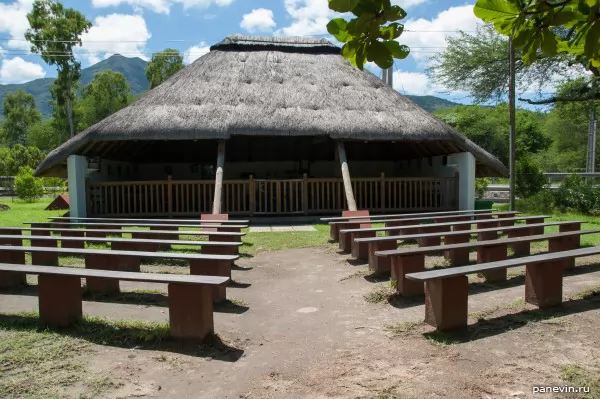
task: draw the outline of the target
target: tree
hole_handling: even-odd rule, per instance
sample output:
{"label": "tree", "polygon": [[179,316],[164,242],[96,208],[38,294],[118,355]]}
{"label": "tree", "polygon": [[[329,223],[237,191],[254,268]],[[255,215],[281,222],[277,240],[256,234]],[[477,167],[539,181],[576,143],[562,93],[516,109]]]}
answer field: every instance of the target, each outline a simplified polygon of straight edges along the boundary
{"label": "tree", "polygon": [[153,53],[152,57],[146,68],[146,76],[150,84],[150,90],[156,87],[180,70],[184,68],[183,61],[183,56],[177,49],[167,48],[161,52]]}
{"label": "tree", "polygon": [[[508,39],[496,31],[492,24],[486,24],[478,27],[475,33],[460,32],[456,37],[446,37],[446,48],[436,56],[431,58],[432,64],[427,70],[428,75],[437,83],[450,90],[459,91],[467,91],[478,102],[485,102],[491,100],[499,101],[507,96],[509,85],[509,64]],[[572,58],[563,54],[551,57],[546,57],[531,65],[527,65],[520,58],[515,64],[515,74],[519,90],[539,89],[551,79],[562,76],[566,79],[575,71],[572,65]]]}
{"label": "tree", "polygon": [[532,64],[537,60],[561,54],[567,54],[586,66],[593,76],[589,83],[582,87],[578,95],[574,97],[554,97],[541,101],[527,100],[533,104],[553,103],[560,101],[583,101],[600,98],[600,94],[596,88],[596,82],[600,76],[600,0],[478,0],[474,8],[475,15],[484,21],[493,23],[497,31],[512,38],[514,46],[522,51],[522,60],[527,64]]}
{"label": "tree", "polygon": [[[455,128],[484,149],[500,159],[503,163],[507,163],[509,155],[508,137],[509,133],[509,121],[506,117],[508,110],[508,105],[504,103],[495,107],[473,106],[460,106],[437,111],[436,116]],[[543,132],[544,115],[530,111],[519,109],[516,114],[517,129],[518,133],[516,139],[517,153],[519,157],[528,154],[536,154],[544,151],[550,146],[551,141]]]}
{"label": "tree", "polygon": [[[48,152],[62,144],[67,137],[63,134],[62,136],[54,128],[54,119],[46,119],[30,127],[27,134],[27,145],[39,148],[43,152]],[[66,133],[66,130],[62,131]]]}
{"label": "tree", "polygon": [[14,186],[17,197],[28,202],[35,202],[39,198],[43,196],[44,192],[43,183],[42,179],[36,178],[33,175],[33,169],[29,167],[25,166],[20,168],[15,178]]}
{"label": "tree", "polygon": [[362,70],[366,62],[375,62],[382,70],[392,67],[394,58],[403,59],[409,55],[409,46],[399,44],[396,40],[403,32],[404,26],[396,21],[402,20],[407,14],[402,8],[396,5],[392,6],[390,0],[328,0],[330,9],[337,12],[344,13],[350,12],[356,17],[347,22],[344,18],[336,18],[330,21],[327,25],[328,32],[341,42],[345,43],[342,49],[342,56],[355,66]]}
{"label": "tree", "polygon": [[4,118],[3,127],[5,138],[7,145],[12,146],[16,144],[25,144],[27,140],[27,132],[31,125],[41,122],[41,113],[37,110],[34,96],[21,90],[7,94],[4,100],[3,114]]}
{"label": "tree", "polygon": [[18,173],[20,167],[25,167],[36,168],[39,163],[44,159],[45,154],[36,147],[26,147],[18,144],[11,148],[5,147],[0,147],[0,176],[13,176]]}
{"label": "tree", "polygon": [[83,99],[79,104],[81,115],[78,126],[80,130],[85,129],[126,106],[130,97],[130,88],[125,77],[122,73],[108,70],[96,74],[93,81],[82,89]]}
{"label": "tree", "polygon": [[61,3],[50,0],[36,0],[33,4],[32,11],[26,15],[31,28],[25,32],[25,37],[31,44],[31,51],[39,54],[46,63],[57,67],[58,75],[52,90],[53,98],[58,106],[64,109],[71,138],[75,133],[75,124],[73,116],[73,105],[78,81],[80,77],[81,67],[80,63],[76,61],[73,49],[77,46],[81,46],[81,35],[89,30],[92,25],[81,12],[70,8],[65,8]]}

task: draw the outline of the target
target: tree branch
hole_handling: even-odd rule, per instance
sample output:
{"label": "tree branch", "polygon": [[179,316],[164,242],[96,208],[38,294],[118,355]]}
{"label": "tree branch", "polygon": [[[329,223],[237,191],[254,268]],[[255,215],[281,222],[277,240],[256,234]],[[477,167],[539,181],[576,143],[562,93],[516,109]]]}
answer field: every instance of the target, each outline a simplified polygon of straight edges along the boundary
{"label": "tree branch", "polygon": [[518,98],[519,101],[522,101],[532,105],[538,105],[551,104],[561,102],[579,102],[592,100],[596,100],[600,99],[600,93],[591,93],[585,96],[570,97],[566,96],[567,97],[555,96],[541,100],[534,100],[522,98]]}

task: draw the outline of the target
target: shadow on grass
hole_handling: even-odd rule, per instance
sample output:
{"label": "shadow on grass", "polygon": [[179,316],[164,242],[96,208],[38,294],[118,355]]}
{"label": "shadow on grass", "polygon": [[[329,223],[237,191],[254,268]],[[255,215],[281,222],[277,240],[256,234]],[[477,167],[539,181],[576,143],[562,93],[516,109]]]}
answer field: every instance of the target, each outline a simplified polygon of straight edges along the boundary
{"label": "shadow on grass", "polygon": [[[83,299],[88,301],[108,303],[116,303],[138,305],[144,305],[162,307],[168,307],[169,305],[168,297],[166,294],[157,292],[123,292],[115,294],[91,294],[84,290],[83,295]],[[248,306],[236,304],[236,300],[226,300],[220,303],[214,304],[214,311],[221,313],[232,313],[241,314],[247,311],[249,308]]]}
{"label": "shadow on grass", "polygon": [[[352,266],[363,266],[369,263],[368,262],[360,259],[350,258],[346,260],[347,263]],[[341,255],[347,255],[346,253],[340,252]]]}
{"label": "shadow on grass", "polygon": [[520,312],[504,315],[490,319],[480,319],[475,323],[463,329],[453,332],[449,332],[435,331],[423,333],[424,338],[443,345],[470,342],[501,334],[524,326],[533,322],[538,322],[555,318],[579,313],[600,308],[600,296],[596,295],[585,299],[581,299],[569,300],[558,306],[551,309],[540,309],[524,310]]}
{"label": "shadow on grass", "polygon": [[371,283],[380,283],[385,282],[390,280],[390,275],[372,273],[368,275],[363,276],[365,280]]}
{"label": "shadow on grass", "polygon": [[69,328],[48,328],[42,324],[37,314],[33,313],[23,313],[21,314],[0,314],[0,328],[4,330],[17,331],[35,331],[42,332],[48,330],[56,332],[63,335],[81,339],[96,344],[132,349],[163,351],[230,362],[235,362],[243,355],[244,351],[229,345],[217,335],[210,335],[203,342],[179,341],[172,339],[169,335],[169,325],[163,324],[146,322],[124,321],[115,322],[97,318],[86,317]]}

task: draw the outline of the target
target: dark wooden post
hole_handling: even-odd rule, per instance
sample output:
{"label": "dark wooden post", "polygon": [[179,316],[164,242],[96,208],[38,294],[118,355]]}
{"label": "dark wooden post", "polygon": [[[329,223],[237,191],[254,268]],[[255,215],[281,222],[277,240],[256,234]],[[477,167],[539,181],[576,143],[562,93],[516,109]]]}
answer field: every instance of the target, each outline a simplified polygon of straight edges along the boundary
{"label": "dark wooden post", "polygon": [[221,214],[222,196],[223,172],[224,163],[225,157],[225,140],[219,140],[218,145],[218,153],[216,170],[215,177],[215,186],[213,206],[212,215]]}
{"label": "dark wooden post", "polygon": [[342,176],[348,208],[349,211],[356,211],[357,209],[352,187],[349,169],[347,161],[345,149],[343,141],[337,141],[337,150],[338,156],[340,163]]}
{"label": "dark wooden post", "polygon": [[308,187],[307,174],[305,173],[303,174],[302,189],[302,203],[303,211],[305,215],[308,215],[308,208],[309,210],[308,201]]}
{"label": "dark wooden post", "polygon": [[382,212],[385,208],[386,203],[385,198],[385,173],[381,171],[380,180],[380,195],[379,207]]}
{"label": "dark wooden post", "polygon": [[256,196],[255,187],[254,176],[250,174],[249,179],[249,206],[250,216],[254,216],[253,215],[255,211],[255,202]]}
{"label": "dark wooden post", "polygon": [[167,187],[167,197],[168,217],[171,218],[172,216],[172,208],[173,210],[172,201],[172,176],[168,174]]}

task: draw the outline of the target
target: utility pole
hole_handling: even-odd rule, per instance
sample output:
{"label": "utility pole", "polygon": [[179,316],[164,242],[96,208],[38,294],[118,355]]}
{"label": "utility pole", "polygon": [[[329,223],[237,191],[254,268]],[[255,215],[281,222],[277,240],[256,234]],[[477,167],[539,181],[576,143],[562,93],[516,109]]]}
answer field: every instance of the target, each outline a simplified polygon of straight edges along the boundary
{"label": "utility pole", "polygon": [[515,140],[516,134],[516,122],[515,115],[516,111],[515,106],[515,54],[512,37],[509,37],[509,117],[510,123],[509,146],[509,188],[510,192],[509,209],[514,212],[515,208],[515,160],[516,144]]}
{"label": "utility pole", "polygon": [[382,69],[382,75],[381,79],[388,85],[393,88],[393,64],[392,67],[391,67],[387,69]]}
{"label": "utility pole", "polygon": [[[595,173],[596,147],[596,135],[597,131],[596,108],[596,103],[593,99],[590,103],[588,136],[587,153],[586,172],[591,173]],[[596,85],[596,81],[594,79],[592,82],[592,90],[595,94]]]}

